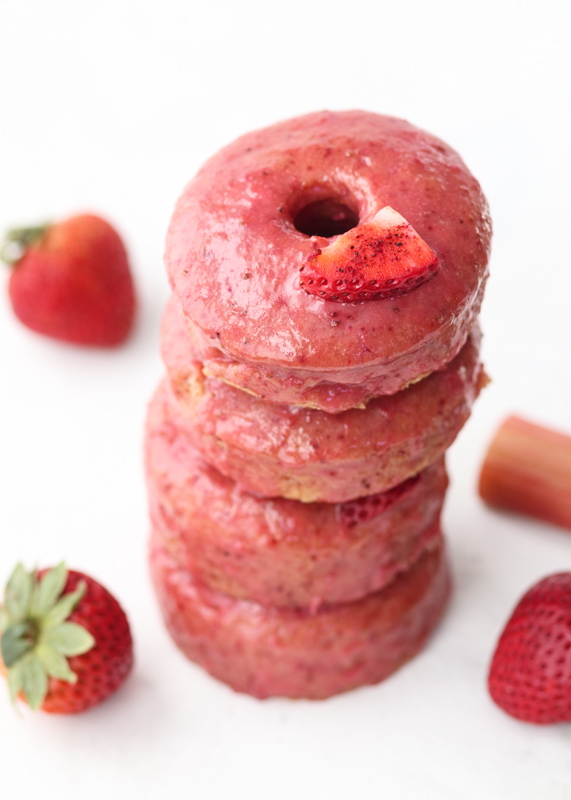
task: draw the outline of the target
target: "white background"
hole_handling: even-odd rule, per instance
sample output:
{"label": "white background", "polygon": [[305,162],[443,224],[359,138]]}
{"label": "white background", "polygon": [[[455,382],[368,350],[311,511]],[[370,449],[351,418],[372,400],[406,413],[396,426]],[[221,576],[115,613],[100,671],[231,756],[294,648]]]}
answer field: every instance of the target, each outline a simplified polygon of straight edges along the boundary
{"label": "white background", "polygon": [[[509,719],[489,701],[484,680],[495,640],[516,599],[541,576],[571,567],[571,537],[560,529],[486,510],[476,497],[475,482],[487,441],[507,412],[571,431],[570,235],[571,193],[569,129],[571,5],[565,0],[452,2],[337,2],[248,0],[199,4],[174,0],[1,0],[0,11],[0,228],[93,209],[112,220],[127,240],[141,305],[134,335],[125,347],[107,352],[75,348],[31,334],[14,319],[6,297],[7,269],[0,277],[0,579],[6,578],[16,560],[39,565],[60,561],[93,574],[115,592],[129,613],[136,642],[137,667],[126,687],[108,703],[77,719],[15,713],[0,691],[0,770],[3,794],[19,798],[75,796],[90,798],[189,796],[198,799],[370,798],[503,800],[571,797],[571,726],[536,728]],[[168,292],[162,258],[165,230],[176,196],[204,159],[237,135],[287,117],[321,108],[361,108],[400,116],[439,135],[459,150],[489,196],[495,229],[491,274],[482,317],[485,362],[492,381],[450,454],[451,485],[444,517],[457,588],[448,615],[425,652],[386,683],[323,702],[258,701],[235,694],[184,660],[163,631],[147,576],[145,552],[148,527],[141,461],[144,407],[162,371],[158,353],[159,320]]]}

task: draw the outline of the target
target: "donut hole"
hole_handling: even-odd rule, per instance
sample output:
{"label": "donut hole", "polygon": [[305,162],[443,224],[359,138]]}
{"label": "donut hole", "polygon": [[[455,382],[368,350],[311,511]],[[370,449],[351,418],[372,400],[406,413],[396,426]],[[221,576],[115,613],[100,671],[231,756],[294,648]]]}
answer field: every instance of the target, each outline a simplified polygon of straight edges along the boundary
{"label": "donut hole", "polygon": [[336,198],[326,198],[311,202],[301,208],[295,215],[293,219],[294,227],[300,232],[309,236],[318,236],[327,238],[343,234],[359,224],[359,216],[355,211],[342,201]]}

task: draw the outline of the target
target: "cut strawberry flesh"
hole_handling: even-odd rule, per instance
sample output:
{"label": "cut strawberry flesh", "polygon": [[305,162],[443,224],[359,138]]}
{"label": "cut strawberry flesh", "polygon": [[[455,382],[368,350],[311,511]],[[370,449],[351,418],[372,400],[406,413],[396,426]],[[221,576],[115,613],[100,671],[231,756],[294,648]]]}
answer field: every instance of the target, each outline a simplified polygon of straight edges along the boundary
{"label": "cut strawberry flesh", "polygon": [[340,509],[341,522],[346,529],[351,529],[359,524],[363,524],[385,512],[405,495],[410,492],[420,479],[418,475],[410,478],[388,491],[358,498],[341,504]]}
{"label": "cut strawberry flesh", "polygon": [[479,480],[479,494],[485,502],[492,506],[525,514],[567,528],[571,531],[571,437],[512,416],[501,425],[494,438],[485,457]]}
{"label": "cut strawberry flesh", "polygon": [[300,271],[300,285],[310,294],[340,302],[386,298],[405,294],[432,278],[438,270],[438,258],[410,224],[397,212],[388,206],[379,211],[372,221],[358,226],[337,237],[328,247],[310,254]]}

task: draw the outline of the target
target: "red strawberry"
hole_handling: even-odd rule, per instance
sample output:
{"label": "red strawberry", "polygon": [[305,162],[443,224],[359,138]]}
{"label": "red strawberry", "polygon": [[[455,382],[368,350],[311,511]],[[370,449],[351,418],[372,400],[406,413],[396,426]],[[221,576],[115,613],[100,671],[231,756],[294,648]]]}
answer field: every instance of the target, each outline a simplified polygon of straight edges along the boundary
{"label": "red strawberry", "polygon": [[365,523],[386,511],[406,494],[411,491],[420,479],[418,474],[387,491],[355,499],[341,504],[340,509],[340,519],[345,528],[350,529],[359,524]]}
{"label": "red strawberry", "polygon": [[15,266],[8,287],[14,310],[18,318],[31,329],[43,334],[78,344],[112,346],[119,344],[127,337],[132,325],[135,307],[134,289],[125,248],[117,232],[104,220],[92,215],[80,215],[50,226],[15,230],[8,233],[3,250],[4,258]]}
{"label": "red strawberry", "polygon": [[436,275],[439,263],[437,256],[400,214],[387,206],[378,212],[371,222],[360,225],[339,236],[329,246],[310,255],[300,270],[300,284],[309,294],[316,295],[328,300],[346,302],[393,297],[407,293]]}
{"label": "red strawberry", "polygon": [[561,573],[547,577],[529,590],[520,601],[508,622],[498,642],[492,661],[488,679],[488,687],[493,700],[507,713],[521,720],[538,724],[544,724],[571,720],[571,573]]}
{"label": "red strawberry", "polygon": [[19,696],[34,709],[40,708],[51,713],[78,713],[99,704],[116,691],[129,674],[133,663],[132,639],[127,619],[119,604],[109,592],[93,579],[78,572],[68,572],[63,564],[41,573],[28,572],[19,563],[6,585],[4,606],[0,606],[1,656],[0,665],[7,674],[11,697]]}

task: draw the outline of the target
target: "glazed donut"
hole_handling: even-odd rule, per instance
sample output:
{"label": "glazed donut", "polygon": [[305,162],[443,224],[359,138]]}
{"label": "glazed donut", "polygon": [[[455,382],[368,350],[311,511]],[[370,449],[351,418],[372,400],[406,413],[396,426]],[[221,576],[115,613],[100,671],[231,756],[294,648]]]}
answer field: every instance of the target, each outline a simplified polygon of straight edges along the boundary
{"label": "glazed donut", "polygon": [[[490,246],[491,225],[486,202],[478,184],[457,154],[443,142],[402,120],[359,111],[314,113],[245,135],[210,159],[186,188],[176,206],[168,231],[165,258],[170,282],[181,303],[186,323],[196,342],[205,372],[271,401],[313,407],[336,412],[361,405],[373,396],[396,393],[421,377],[444,367],[460,350],[472,328],[481,304]],[[439,268],[433,279],[395,298],[340,302],[308,294],[300,284],[300,270],[308,259],[335,243],[338,234],[367,225],[388,205],[404,218],[437,257]]]}
{"label": "glazed donut", "polygon": [[376,683],[384,679],[420,650],[442,615],[449,595],[450,581],[446,558],[441,547],[423,555],[414,566],[384,589],[357,602],[329,607],[315,613],[306,610],[278,609],[232,598],[204,587],[194,581],[192,575],[177,564],[156,539],[152,539],[150,551],[151,574],[165,623],[175,642],[187,657],[236,690],[261,698],[280,696],[295,698],[321,699],[359,686]]}
{"label": "glazed donut", "polygon": [[196,579],[211,588],[239,598],[252,599],[264,605],[318,607],[323,604],[349,602],[381,588],[414,563],[422,551],[440,542],[440,513],[448,481],[443,460],[390,491],[345,503],[320,503],[304,504],[282,498],[260,498],[242,491],[203,459],[193,446],[186,429],[173,421],[171,405],[164,382],[150,405],[146,438],[146,470],[152,525],[180,565],[194,574]]}
{"label": "glazed donut", "polygon": [[193,340],[189,336],[176,299],[173,295],[164,314],[161,339],[162,355],[171,379],[172,390],[184,415],[174,407],[171,412],[206,459],[225,475],[237,481],[244,490],[270,497],[280,496],[305,502],[343,502],[352,498],[386,491],[440,459],[469,417],[471,407],[486,379],[479,357],[480,332],[477,326],[461,351],[443,370],[434,373],[400,393],[371,400],[365,409],[353,409],[333,415],[318,410],[268,403],[204,374]]}

